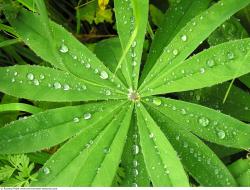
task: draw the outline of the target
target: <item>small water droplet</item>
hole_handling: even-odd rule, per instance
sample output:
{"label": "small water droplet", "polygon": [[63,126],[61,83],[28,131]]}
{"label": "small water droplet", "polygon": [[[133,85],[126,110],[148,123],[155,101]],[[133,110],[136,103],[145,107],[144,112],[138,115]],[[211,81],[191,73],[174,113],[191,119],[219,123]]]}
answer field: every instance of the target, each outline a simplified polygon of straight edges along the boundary
{"label": "small water droplet", "polygon": [[230,60],[234,59],[234,53],[230,52],[227,53],[227,58]]}
{"label": "small water droplet", "polygon": [[74,123],[77,123],[81,120],[77,117],[75,117],[73,120]]}
{"label": "small water droplet", "polygon": [[133,167],[137,167],[138,165],[138,164],[137,160],[133,160]]}
{"label": "small water droplet", "polygon": [[175,56],[179,54],[177,53],[179,53],[177,49],[174,49],[173,51],[173,55],[175,55]]}
{"label": "small water droplet", "polygon": [[85,66],[88,70],[91,66],[89,63],[86,63]]}
{"label": "small water droplet", "polygon": [[200,117],[198,120],[199,124],[203,126],[204,127],[208,126],[210,121],[209,120],[208,118],[204,117]]}
{"label": "small water droplet", "polygon": [[34,85],[38,86],[40,84],[38,80],[36,79],[35,78],[33,82],[34,84]]}
{"label": "small water droplet", "polygon": [[43,170],[44,174],[47,175],[50,173],[50,169],[48,167],[44,167]]}
{"label": "small water droplet", "polygon": [[137,43],[138,42],[134,41],[133,42],[131,46],[132,48],[136,47]]}
{"label": "small water droplet", "polygon": [[106,147],[108,148],[104,148],[103,152],[105,153],[103,154],[108,154],[110,152],[110,148]]}
{"label": "small water droplet", "polygon": [[208,67],[212,67],[216,64],[215,63],[213,59],[208,59],[206,63]]}
{"label": "small water droplet", "polygon": [[70,86],[67,84],[64,84],[63,88],[66,92],[67,91],[70,89]]}
{"label": "small water droplet", "polygon": [[109,76],[107,72],[105,71],[101,71],[100,76],[100,78],[105,79],[103,80],[108,79]]}
{"label": "small water droplet", "polygon": [[28,80],[34,80],[34,75],[32,73],[28,73],[27,76]]}
{"label": "small water droplet", "polygon": [[204,68],[200,68],[200,72],[201,74],[205,73],[205,69]]}
{"label": "small water droplet", "polygon": [[132,150],[133,150],[133,154],[137,155],[139,152],[139,146],[137,145],[133,145]]}
{"label": "small water droplet", "polygon": [[186,35],[182,35],[181,38],[181,40],[185,42],[186,40],[187,42],[187,36]]}
{"label": "small water droplet", "polygon": [[217,133],[217,134],[219,138],[220,139],[224,139],[225,137],[226,136],[224,131],[223,130],[219,130]]}
{"label": "small water droplet", "polygon": [[161,99],[155,98],[153,100],[153,104],[158,105],[156,106],[160,106],[162,102],[161,103]]}
{"label": "small water droplet", "polygon": [[91,113],[85,113],[83,117],[84,117],[85,120],[91,119],[92,116]]}
{"label": "small water droplet", "polygon": [[149,138],[153,138],[154,136],[153,132],[152,134],[151,132],[149,135]]}
{"label": "small water droplet", "polygon": [[67,53],[69,49],[68,48],[65,44],[62,44],[60,48],[60,52],[63,53]]}
{"label": "small water droplet", "polygon": [[61,88],[61,84],[59,82],[55,82],[53,85],[55,89],[60,89]]}

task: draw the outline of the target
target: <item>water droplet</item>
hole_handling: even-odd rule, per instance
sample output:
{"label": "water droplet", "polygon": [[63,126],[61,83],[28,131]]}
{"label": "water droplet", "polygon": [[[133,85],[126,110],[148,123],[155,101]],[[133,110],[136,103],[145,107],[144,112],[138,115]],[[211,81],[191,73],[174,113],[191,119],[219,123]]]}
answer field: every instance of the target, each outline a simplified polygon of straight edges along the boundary
{"label": "water droplet", "polygon": [[43,170],[44,174],[48,175],[50,173],[50,169],[48,167],[44,167]]}
{"label": "water droplet", "polygon": [[132,187],[138,187],[137,183],[132,183]]}
{"label": "water droplet", "polygon": [[34,85],[38,86],[40,84],[38,80],[36,79],[33,81]]}
{"label": "water droplet", "polygon": [[203,126],[204,127],[205,127],[209,125],[209,119],[205,117],[200,117],[198,120],[199,124]]}
{"label": "water droplet", "polygon": [[187,42],[187,36],[186,35],[182,35],[181,38],[181,40],[185,42],[186,40]]}
{"label": "water droplet", "polygon": [[111,95],[111,91],[110,90],[106,90],[105,93],[108,97],[109,96]]}
{"label": "water droplet", "polygon": [[107,72],[105,71],[101,71],[100,76],[100,78],[105,79],[103,80],[108,79],[109,76]]}
{"label": "water droplet", "polygon": [[59,82],[55,82],[53,85],[55,89],[60,89],[61,88],[61,84]]}
{"label": "water droplet", "polygon": [[212,67],[216,64],[215,63],[213,59],[209,59],[209,61],[208,59],[206,63],[208,67]]}
{"label": "water droplet", "polygon": [[63,88],[66,92],[67,91],[70,89],[70,86],[67,84],[64,84]]}
{"label": "water droplet", "polygon": [[137,167],[138,165],[138,164],[137,160],[133,160],[133,167]]}
{"label": "water droplet", "polygon": [[217,132],[217,134],[219,138],[220,139],[224,139],[225,137],[226,136],[224,131],[222,130],[221,130]]}
{"label": "water droplet", "polygon": [[200,72],[201,74],[205,73],[205,69],[204,68],[200,68]]}
{"label": "water droplet", "polygon": [[43,74],[40,74],[40,78],[42,81],[45,77]]}
{"label": "water droplet", "polygon": [[77,117],[75,117],[73,120],[74,123],[77,123],[81,120]]}
{"label": "water droplet", "polygon": [[137,169],[133,169],[133,175],[136,176],[139,174]]}
{"label": "water droplet", "polygon": [[175,56],[179,54],[177,53],[179,53],[177,49],[174,49],[173,51],[173,55],[175,55]]}
{"label": "water droplet", "polygon": [[185,115],[187,113],[185,109],[181,109],[181,114]]}
{"label": "water droplet", "polygon": [[86,63],[85,66],[88,70],[91,66],[89,63]]}
{"label": "water droplet", "polygon": [[133,42],[131,46],[132,48],[136,47],[137,43],[138,42],[134,41]]}
{"label": "water droplet", "polygon": [[62,44],[60,48],[60,52],[63,53],[67,53],[69,49],[68,48],[65,44]]}
{"label": "water droplet", "polygon": [[91,113],[85,113],[83,117],[84,117],[85,120],[87,120],[91,118],[92,117]]}
{"label": "water droplet", "polygon": [[104,148],[103,152],[105,153],[103,154],[108,154],[110,152],[110,148],[106,147],[108,148]]}
{"label": "water droplet", "polygon": [[234,53],[230,52],[227,53],[227,58],[230,60],[234,59]]}
{"label": "water droplet", "polygon": [[133,154],[137,155],[139,152],[139,146],[137,145],[133,145],[132,150],[133,150]]}
{"label": "water droplet", "polygon": [[34,80],[34,75],[32,73],[28,73],[27,76],[28,80]]}
{"label": "water droplet", "polygon": [[158,105],[156,106],[160,106],[162,102],[161,103],[161,99],[155,98],[153,100],[153,104]]}
{"label": "water droplet", "polygon": [[153,132],[152,134],[151,132],[149,135],[149,138],[153,138],[154,136]]}

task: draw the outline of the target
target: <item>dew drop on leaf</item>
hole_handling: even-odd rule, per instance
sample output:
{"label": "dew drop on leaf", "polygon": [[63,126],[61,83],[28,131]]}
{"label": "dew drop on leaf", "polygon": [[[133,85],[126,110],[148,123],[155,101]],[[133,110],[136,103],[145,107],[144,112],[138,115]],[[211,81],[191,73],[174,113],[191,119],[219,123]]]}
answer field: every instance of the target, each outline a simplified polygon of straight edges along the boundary
{"label": "dew drop on leaf", "polygon": [[104,148],[103,152],[105,153],[103,154],[108,154],[110,152],[110,148],[106,147],[108,148]]}
{"label": "dew drop on leaf", "polygon": [[67,84],[64,84],[63,88],[66,92],[67,91],[70,89],[70,86]]}
{"label": "dew drop on leaf", "polygon": [[198,120],[198,122],[201,126],[205,127],[209,125],[209,121],[210,122],[208,118],[204,117],[200,117]]}
{"label": "dew drop on leaf", "polygon": [[139,146],[137,145],[133,145],[132,150],[133,150],[133,154],[137,155],[139,152]]}
{"label": "dew drop on leaf", "polygon": [[138,164],[137,160],[133,160],[133,167],[137,167],[138,165]]}
{"label": "dew drop on leaf", "polygon": [[181,40],[185,42],[186,40],[187,42],[187,36],[186,35],[182,35],[181,38]]}
{"label": "dew drop on leaf", "polygon": [[111,95],[111,91],[110,90],[106,90],[105,93],[108,97],[109,96]]}
{"label": "dew drop on leaf", "polygon": [[50,173],[50,169],[48,167],[44,167],[43,170],[44,174],[48,175]]}
{"label": "dew drop on leaf", "polygon": [[209,61],[208,59],[206,63],[208,67],[212,67],[216,64],[215,63],[213,59],[209,59]]}
{"label": "dew drop on leaf", "polygon": [[174,49],[173,51],[173,55],[175,55],[175,56],[179,54],[177,53],[179,53],[177,49]]}
{"label": "dew drop on leaf", "polygon": [[38,86],[40,84],[38,80],[36,79],[35,78],[33,82],[34,84],[34,85]]}
{"label": "dew drop on leaf", "polygon": [[152,134],[151,132],[149,135],[149,138],[153,138],[154,136],[153,132]]}
{"label": "dew drop on leaf", "polygon": [[80,121],[78,117],[75,117],[73,120],[74,123],[78,123]]}
{"label": "dew drop on leaf", "polygon": [[28,80],[34,80],[34,75],[32,73],[28,73],[27,76]]}
{"label": "dew drop on leaf", "polygon": [[59,82],[55,82],[53,85],[55,89],[60,89],[61,88],[61,84]]}
{"label": "dew drop on leaf", "polygon": [[156,98],[153,99],[153,104],[158,105],[156,106],[160,106],[162,102],[161,101],[160,99]]}
{"label": "dew drop on leaf", "polygon": [[132,45],[130,46],[134,48],[135,46],[136,48],[137,42],[135,41],[133,41]]}
{"label": "dew drop on leaf", "polygon": [[234,59],[234,53],[230,52],[227,53],[227,58],[230,60]]}
{"label": "dew drop on leaf", "polygon": [[200,68],[200,72],[201,74],[205,73],[205,69],[204,68]]}
{"label": "dew drop on leaf", "polygon": [[87,120],[91,119],[92,116],[91,113],[85,113],[83,117],[84,117],[85,120]]}
{"label": "dew drop on leaf", "polygon": [[85,66],[88,70],[91,66],[89,63],[86,63]]}
{"label": "dew drop on leaf", "polygon": [[62,53],[67,53],[69,49],[68,48],[65,44],[62,44],[59,51]]}
{"label": "dew drop on leaf", "polygon": [[224,131],[222,130],[221,130],[217,132],[217,137],[218,135],[219,139],[224,139],[225,137],[226,136]]}
{"label": "dew drop on leaf", "polygon": [[100,78],[105,79],[103,80],[108,79],[108,77],[109,77],[107,72],[105,71],[101,71],[100,76]]}

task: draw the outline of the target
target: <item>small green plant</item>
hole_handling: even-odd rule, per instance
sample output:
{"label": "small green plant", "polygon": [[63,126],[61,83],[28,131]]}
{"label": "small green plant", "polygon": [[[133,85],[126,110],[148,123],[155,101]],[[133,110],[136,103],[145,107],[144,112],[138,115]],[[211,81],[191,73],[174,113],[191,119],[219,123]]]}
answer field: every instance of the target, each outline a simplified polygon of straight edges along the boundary
{"label": "small green plant", "polygon": [[[194,184],[204,186],[238,186],[237,181],[223,162],[211,149],[215,145],[228,152],[246,150],[250,148],[250,128],[248,124],[212,109],[196,104],[174,99],[173,93],[199,89],[232,80],[250,72],[250,38],[227,41],[195,54],[195,50],[213,32],[230,17],[249,4],[250,0],[222,0],[212,5],[210,0],[190,0],[173,1],[160,24],[158,31],[151,35],[153,41],[145,64],[141,62],[146,30],[148,25],[149,0],[114,0],[116,23],[119,36],[118,46],[113,46],[121,49],[118,56],[99,52],[98,57],[63,28],[48,18],[44,2],[40,0],[35,1],[37,13],[25,9],[15,2],[5,0],[2,4],[5,16],[14,30],[17,37],[33,50],[37,55],[52,66],[20,65],[0,68],[0,90],[5,94],[38,102],[61,102],[71,105],[53,109],[42,110],[34,106],[19,103],[17,108],[34,114],[10,123],[0,129],[0,154],[19,154],[39,151],[59,144],[60,148],[53,154],[38,172],[37,180],[31,182],[30,186],[173,186],[189,186]],[[113,48],[110,41],[109,49]],[[117,45],[117,39],[113,43]],[[6,110],[10,110],[7,105]]]}
{"label": "small green plant", "polygon": [[25,155],[21,154],[23,155],[17,155],[9,156],[2,162],[4,162],[3,166],[0,167],[0,182],[1,186],[10,186],[14,187],[29,186],[31,182],[36,180],[37,173],[33,172],[35,164],[30,162],[29,158]]}

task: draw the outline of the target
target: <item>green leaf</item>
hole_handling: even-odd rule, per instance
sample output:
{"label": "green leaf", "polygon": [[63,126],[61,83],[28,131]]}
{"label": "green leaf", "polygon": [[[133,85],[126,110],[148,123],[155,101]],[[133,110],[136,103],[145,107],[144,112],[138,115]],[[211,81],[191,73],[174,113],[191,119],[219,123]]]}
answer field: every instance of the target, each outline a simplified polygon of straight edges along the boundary
{"label": "green leaf", "polygon": [[123,51],[122,56],[118,64],[118,68],[120,67],[129,87],[136,89],[138,80],[141,58],[143,47],[144,39],[144,35],[146,31],[148,10],[148,0],[140,1],[133,0],[131,1],[125,1],[115,0],[114,2],[115,8],[115,12],[117,28]]}
{"label": "green leaf", "polygon": [[[26,44],[38,55],[46,61],[50,63],[54,66],[61,69],[68,71],[77,77],[96,84],[116,89],[118,84],[121,88],[125,88],[125,87],[116,76],[113,79],[113,75],[90,50],[77,40],[68,32],[61,26],[49,20],[49,33],[51,33],[51,36],[48,35],[47,27],[44,27],[45,23],[43,17],[36,14],[23,9],[21,9],[15,19],[9,16],[9,21],[14,28]],[[52,38],[52,42],[49,43],[50,38]]]}
{"label": "green leaf", "polygon": [[212,150],[207,147],[201,140],[191,133],[184,128],[186,127],[174,122],[169,118],[161,113],[161,112],[150,106],[147,107],[152,116],[159,125],[166,136],[178,154],[184,167],[201,186],[211,187],[212,186],[236,186],[236,183],[233,177],[226,167],[222,162],[215,154]]}
{"label": "green leaf", "polygon": [[147,187],[150,186],[150,179],[148,175],[143,156],[142,151],[137,151],[137,149],[141,150],[140,141],[140,136],[138,132],[138,129],[135,112],[132,120],[131,124],[127,137],[126,144],[124,148],[122,157],[121,161],[121,165],[124,169],[125,174],[123,179],[120,185],[121,186]]}
{"label": "green leaf", "polygon": [[[183,64],[178,65],[169,70],[160,76],[158,78],[155,82],[148,85],[140,92],[145,96],[153,94],[157,94],[175,92],[184,91],[201,88],[218,84],[237,77],[245,74],[250,72],[250,45],[250,38],[228,42],[209,48],[183,62]],[[149,89],[155,89],[152,91]]]}
{"label": "green leaf", "polygon": [[200,44],[203,41],[219,26],[226,20],[235,13],[249,4],[250,0],[234,1],[236,0],[222,0],[212,6],[208,9],[197,16],[187,23],[185,27],[180,30],[175,36],[168,45],[164,48],[163,52],[148,74],[144,81],[140,87],[141,90],[153,85],[150,84],[157,82],[162,81],[163,77],[159,77],[171,72],[174,69],[180,65],[182,65],[182,63]]}
{"label": "green leaf", "polygon": [[240,80],[249,88],[250,88],[250,75],[248,74],[249,75],[245,75],[241,77],[240,76]]}
{"label": "green leaf", "polygon": [[159,28],[156,32],[155,36],[151,46],[147,61],[144,68],[142,73],[142,77],[140,79],[140,84],[144,80],[146,76],[154,65],[161,54],[163,53],[164,49],[169,43],[184,26],[194,17],[200,13],[207,8],[211,0],[194,0],[190,2],[191,1],[185,0],[181,0],[170,5],[170,7],[166,12]]}
{"label": "green leaf", "polygon": [[34,114],[37,113],[41,112],[43,110],[41,109],[36,107],[28,104],[18,103],[11,103],[9,104],[0,104],[0,112],[18,111],[22,111]]}
{"label": "green leaf", "polygon": [[171,118],[175,122],[181,126],[185,126],[186,130],[190,131],[200,137],[208,141],[234,148],[248,149],[250,146],[250,141],[248,136],[250,133],[250,126],[240,121],[211,109],[198,105],[182,101],[164,98],[149,98],[144,101],[146,104],[151,106],[166,116]]}
{"label": "green leaf", "polygon": [[132,110],[133,107],[128,108],[129,105],[125,105],[119,112],[116,117],[116,119],[110,120],[103,122],[103,121],[93,126],[88,128],[64,145],[56,154],[54,154],[39,173],[39,181],[32,184],[32,185],[38,186],[107,186],[111,185],[120,161],[121,156],[127,133],[129,127]]}
{"label": "green leaf", "polygon": [[228,166],[228,168],[232,174],[233,174],[240,186],[247,187],[249,187],[250,185],[250,159],[239,159]]}
{"label": "green leaf", "polygon": [[248,34],[244,27],[240,24],[240,21],[233,17],[232,18],[224,23],[209,36],[208,41],[209,45],[212,46],[217,45],[221,43],[233,40],[240,39],[248,37]]}
{"label": "green leaf", "polygon": [[95,18],[95,15],[97,7],[97,1],[93,0],[95,1],[90,1],[89,3],[84,6],[80,8],[78,8],[79,14],[79,18],[84,21],[86,21],[91,24],[92,24]]}
{"label": "green leaf", "polygon": [[84,105],[78,106],[73,106],[55,109],[40,113],[27,118],[19,120],[7,125],[0,129],[0,154],[22,153],[31,152],[37,151],[45,148],[53,146],[66,140],[76,134],[80,132],[88,129],[100,122],[108,121],[114,116],[112,115],[124,102],[122,101],[108,101],[110,102],[98,103],[92,103]]}
{"label": "green leaf", "polygon": [[167,139],[153,119],[145,109],[142,104],[138,104],[136,111],[137,115],[138,122],[138,126],[140,137],[140,145],[141,145],[147,170],[151,180],[154,186],[189,186],[189,183],[187,177],[179,159],[175,151]]}
{"label": "green leaf", "polygon": [[150,4],[149,9],[151,17],[153,24],[157,26],[158,27],[160,26],[164,19],[164,13],[163,15],[162,11],[152,4]]}
{"label": "green leaf", "polygon": [[79,101],[111,99],[115,99],[126,98],[126,95],[121,95],[119,90],[118,92],[110,88],[103,86],[94,84],[76,77],[73,75],[64,71],[56,70],[51,68],[38,66],[16,66],[12,67],[0,67],[0,75],[2,76],[0,80],[0,91],[13,96],[35,100],[43,101],[66,102]]}
{"label": "green leaf", "polygon": [[238,119],[243,121],[250,122],[249,113],[250,115],[250,93],[246,92],[235,86],[231,86],[230,92],[227,99],[225,103],[223,103],[223,99],[226,92],[229,86],[228,82],[223,84],[214,86],[215,87],[205,88],[201,89],[190,92],[186,92],[179,94],[179,97],[183,100],[198,104],[218,110],[224,113],[232,116]]}
{"label": "green leaf", "polygon": [[96,13],[95,23],[97,24],[102,23],[105,21],[109,23],[112,23],[113,21],[112,17],[113,15],[113,14],[111,9],[107,9],[103,10],[102,9],[98,9],[98,11]]}
{"label": "green leaf", "polygon": [[0,168],[0,181],[5,180],[11,177],[14,172],[16,169],[8,165],[6,165]]}

